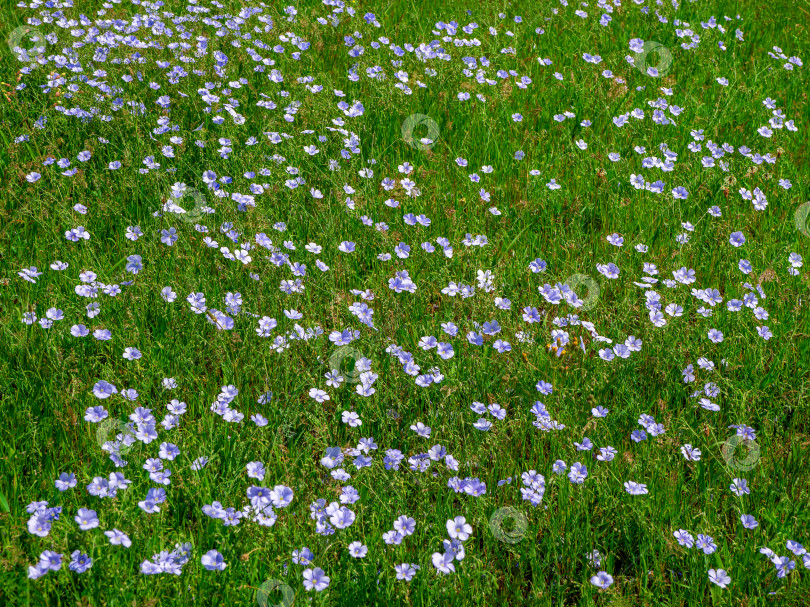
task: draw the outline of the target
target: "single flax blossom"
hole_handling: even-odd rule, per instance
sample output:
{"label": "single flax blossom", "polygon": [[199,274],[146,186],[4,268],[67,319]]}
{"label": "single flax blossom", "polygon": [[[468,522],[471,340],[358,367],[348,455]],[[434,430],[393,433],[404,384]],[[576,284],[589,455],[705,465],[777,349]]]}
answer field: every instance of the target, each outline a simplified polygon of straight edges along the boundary
{"label": "single flax blossom", "polygon": [[709,581],[723,589],[725,589],[731,582],[731,578],[724,569],[709,569],[708,573]]}
{"label": "single flax blossom", "polygon": [[303,571],[303,582],[304,586],[307,591],[315,590],[316,592],[320,592],[326,589],[330,583],[330,577],[326,575],[325,571],[318,567],[313,568],[308,568]]}
{"label": "single flax blossom", "polygon": [[605,571],[599,571],[598,573],[590,578],[590,583],[598,588],[605,589],[614,583],[614,578]]}

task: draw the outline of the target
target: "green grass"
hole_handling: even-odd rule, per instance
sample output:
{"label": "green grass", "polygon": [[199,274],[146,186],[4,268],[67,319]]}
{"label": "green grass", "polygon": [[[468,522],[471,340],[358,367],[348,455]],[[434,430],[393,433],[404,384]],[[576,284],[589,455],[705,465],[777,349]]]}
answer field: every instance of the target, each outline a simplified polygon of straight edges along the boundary
{"label": "green grass", "polygon": [[[645,16],[631,0],[614,10],[609,28],[598,25],[602,10],[592,1],[583,20],[558,3],[354,2],[358,15],[335,28],[316,23],[330,8],[315,2],[299,2],[296,24],[285,21],[282,4],[272,3],[273,31],[254,35],[273,47],[290,30],[312,44],[299,60],[257,48],[277,60],[285,82],[273,84],[242,49],[213,40],[229,57],[225,81],[248,80],[206,113],[197,88],[216,79],[210,54],[184,66],[189,75],[172,87],[155,59],[179,63],[169,48],[144,50],[144,65],[96,64],[122,92],[104,97],[85,84],[71,100],[39,89],[53,68],[50,63],[28,74],[4,45],[0,70],[8,97],[0,100],[0,399],[3,415],[0,463],[0,603],[12,605],[253,605],[262,582],[279,579],[295,593],[295,604],[336,605],[802,605],[810,592],[809,571],[784,547],[787,539],[808,545],[810,321],[807,266],[790,276],[788,254],[810,258],[810,238],[797,229],[794,213],[808,198],[807,2],[668,2]],[[571,338],[586,336],[586,353],[574,346],[558,357],[548,350],[554,319],[578,310],[547,303],[537,290],[584,273],[598,285],[596,304],[579,315],[616,344],[635,334],[644,346],[625,360],[604,361],[587,330],[570,327]],[[179,426],[126,453],[127,467],[114,468],[84,410],[100,404],[121,421],[141,405],[161,420],[174,397],[188,404]],[[154,217],[178,180],[199,189],[216,212],[199,218],[219,245],[235,247],[218,228],[227,221],[254,245],[250,265],[226,260],[191,223],[169,213]],[[225,311],[225,293],[241,292],[244,312],[278,319],[274,337],[301,327],[321,327],[325,335],[276,352],[271,339],[256,336],[257,319],[239,313],[233,330],[219,331],[184,300],[202,291],[209,307]],[[421,62],[408,52],[398,68],[369,44],[381,35],[402,46],[433,41],[436,21],[478,22],[479,48],[444,45],[453,60]],[[200,510],[214,501],[240,509],[250,485],[292,487],[296,497],[269,529],[248,521],[229,528]],[[362,332],[350,346],[373,362],[376,394],[362,398],[349,386],[327,388],[324,376],[337,349],[327,336],[349,326]],[[684,314],[658,329],[651,324],[640,281],[644,262],[657,264],[661,281],[680,267],[695,269],[697,282],[672,289],[656,284],[663,303],[682,305]],[[165,440],[180,447],[161,512],[147,515],[137,506],[153,483],[142,467]],[[308,505],[317,499],[335,500],[346,483],[360,493],[351,527],[317,536]],[[295,277],[270,263],[252,238],[258,232],[296,245],[289,260],[307,264],[303,293],[283,294],[278,283]],[[463,514],[474,529],[453,575],[437,575],[430,554],[442,551],[446,520]],[[373,465],[358,471],[346,458],[351,480],[339,484],[319,462],[327,447],[355,448],[361,437],[374,437]],[[625,62],[630,38],[658,41],[672,51],[673,63],[664,78],[649,78]],[[753,426],[761,453],[752,470],[735,470],[720,452],[733,424]],[[271,184],[246,213],[206,188],[201,174],[208,169],[234,178],[227,191],[247,193],[250,182]],[[184,541],[194,548],[181,576],[140,574],[141,562]],[[437,123],[440,137],[428,152],[405,144],[401,125],[412,114],[424,114]],[[291,554],[306,545],[332,581],[324,592],[306,591]],[[488,523],[495,510],[511,507],[526,516],[527,528],[518,543],[499,541]],[[442,383],[421,389],[385,349],[393,343],[411,352],[423,371],[439,366]],[[43,499],[64,509],[46,538],[28,533],[26,505]],[[727,300],[744,297],[746,281],[763,287],[768,320],[726,310]],[[461,464],[457,473],[434,461],[425,474],[408,470],[407,458],[441,443]],[[77,2],[68,18],[129,19],[144,7],[120,2],[99,17],[100,2]],[[85,269],[107,285],[133,279],[117,297],[81,298],[73,291]],[[512,352],[469,345],[464,334],[495,318]],[[85,491],[92,479],[116,471],[133,481],[113,499],[98,499]],[[209,409],[225,384],[240,389],[232,406],[245,416],[240,424],[228,424]],[[509,413],[486,433],[475,429],[471,402],[498,403]],[[707,140],[734,145],[728,172],[700,166]],[[520,498],[521,474],[530,469],[545,475],[546,491],[539,508]],[[679,529],[711,535],[719,548],[713,555],[679,546],[672,535]],[[374,331],[351,315],[352,289],[373,291]],[[44,549],[65,554],[61,570],[31,581],[26,574]],[[461,57],[490,57],[491,87],[462,75]],[[139,392],[138,402],[93,397],[93,384],[102,379]],[[769,119],[768,96],[800,130],[775,129],[769,140],[756,133]],[[711,318],[700,317],[691,289],[717,288],[724,297]],[[684,109],[673,125],[655,126],[649,102],[661,97]],[[419,197],[379,186],[409,161]],[[339,115],[360,139],[360,153],[342,160],[343,135],[326,130]],[[396,547],[381,539],[402,513],[416,519],[416,531]],[[679,155],[673,173],[640,166],[664,142]],[[446,486],[450,476],[476,477],[487,484],[484,497],[457,494]],[[589,476],[580,486],[551,471],[556,459],[587,464]],[[532,404],[539,398],[565,429],[545,432],[533,426]],[[637,444],[630,437],[642,414],[652,415],[667,431]],[[618,452],[613,462],[603,463],[573,446],[585,436]],[[82,121],[53,110],[58,105],[96,108],[115,119]],[[428,334],[453,344],[455,355],[446,361],[416,345]],[[1,9],[5,37],[41,9]],[[672,20],[687,21],[702,40],[696,49],[682,49]],[[797,562],[785,580],[759,550],[763,545]],[[47,330],[20,321],[28,311],[40,318],[53,306],[66,315]],[[691,394],[715,381],[720,412],[706,411]],[[81,532],[72,518],[82,506],[97,511],[100,527]],[[344,117],[333,88],[364,104],[362,117]],[[396,294],[387,283],[399,270],[408,270],[418,290]],[[632,188],[632,173],[667,182],[661,195]],[[789,72],[767,54],[776,45],[806,64]],[[92,556],[93,568],[79,575],[66,567],[74,549]],[[71,337],[72,324],[112,332],[110,341]],[[199,560],[211,548],[225,556],[225,571],[205,571]],[[342,37],[360,30],[366,54],[351,59]],[[769,206],[760,213],[737,192],[761,187]],[[143,116],[110,108],[117,96],[145,103]],[[60,34],[45,56],[60,53],[70,31],[42,23],[37,29]],[[115,527],[130,535],[132,547],[111,546],[102,532]],[[73,178],[41,163],[50,155],[80,168]],[[493,75],[500,68],[532,78],[526,90]],[[397,581],[393,567],[404,562],[421,566],[412,582]],[[745,145],[778,161],[754,165],[735,150]],[[449,282],[477,286],[471,298],[441,294]],[[725,590],[709,583],[708,569],[727,570],[733,582]],[[53,485],[61,472],[76,473],[78,487],[60,493]],[[610,119],[643,108],[646,117],[617,129]],[[398,472],[383,467],[386,448],[406,455]],[[477,288],[478,269],[495,273],[493,293]],[[307,184],[290,191],[286,166],[298,167]],[[595,267],[612,261],[622,270],[618,280],[607,280]],[[243,126],[221,108],[229,96],[238,99]],[[752,493],[739,497],[728,490],[733,478],[746,478]],[[588,582],[599,569],[615,577],[606,591]],[[264,483],[246,477],[250,461],[265,462]],[[124,272],[127,256],[142,255],[144,267],[136,276]],[[366,558],[353,559],[345,547],[356,539],[369,547]],[[396,70],[408,71],[411,96],[394,88]],[[631,496],[621,485],[629,480],[647,484],[649,495]],[[70,243],[64,232],[83,224],[91,240]],[[686,442],[703,451],[699,462],[687,462],[679,451]],[[692,129],[705,129],[702,152],[688,151]],[[172,134],[184,137],[171,159],[159,153]],[[33,285],[16,274],[32,264],[44,272]],[[180,131],[151,136],[164,114]],[[430,227],[405,225],[404,213],[429,216]],[[314,96],[296,78],[311,75],[324,89]],[[520,316],[526,305],[546,315],[528,326]],[[360,413],[360,429],[340,423],[346,409]],[[169,248],[156,235],[172,226],[180,238]],[[279,131],[297,135],[274,146],[262,133]],[[294,99],[302,103],[291,124],[283,119],[284,108]],[[190,16],[179,0],[166,0],[163,10]],[[434,429],[427,440],[408,429],[419,421]],[[235,142],[227,161],[217,153],[222,137]],[[462,245],[466,234],[487,236],[484,247]],[[696,382],[684,385],[680,370],[694,363]],[[688,243],[677,243],[684,221],[695,225]],[[352,185],[356,209],[347,211],[343,184]],[[534,386],[541,379],[554,385],[552,396],[541,396]],[[386,233],[361,223],[363,214],[390,227]],[[382,65],[386,80],[370,79],[364,69]],[[440,328],[450,320],[462,329],[452,340]],[[741,250],[728,244],[735,230],[747,236]],[[136,243],[124,238],[128,225],[145,232]],[[144,357],[127,362],[121,352],[134,345]],[[329,392],[321,405],[307,395],[312,387]],[[257,4],[229,1],[219,15]],[[728,33],[699,26],[713,15]],[[400,241],[412,247],[407,260],[393,255]],[[743,529],[740,514],[754,515],[758,529]],[[435,242],[442,235],[453,244],[450,259]],[[548,262],[544,274],[527,269],[536,257]],[[159,297],[164,285],[178,293],[171,305]],[[512,310],[498,310],[492,296],[510,298]],[[101,314],[88,320],[85,305],[99,301]],[[154,103],[164,93],[172,98],[168,114]],[[189,466],[200,455],[211,459],[200,473]],[[614,231],[626,239],[620,249],[605,241]],[[162,167],[139,175],[148,155]],[[712,373],[696,367],[700,356],[716,363]],[[383,24],[380,30],[362,21],[369,10]],[[352,255],[336,250],[343,240],[358,244]],[[684,201],[668,193],[680,184],[690,192]],[[746,278],[736,266],[743,257],[754,267]],[[127,57],[135,48],[119,46],[108,57]],[[600,568],[587,561],[595,548],[604,556]],[[711,327],[723,331],[723,343],[707,340]],[[590,415],[598,404],[611,411],[603,420]],[[48,268],[57,258],[70,265],[63,273]],[[602,56],[599,66],[583,61],[583,52]],[[171,376],[179,387],[165,392],[160,381]],[[318,256],[303,250],[310,241],[324,247]],[[774,333],[766,342],[755,331],[763,324]],[[249,419],[258,412],[270,422],[258,428]],[[77,50],[83,62],[93,57],[90,45]],[[559,123],[552,117],[567,110],[577,116]],[[123,86],[130,68],[144,77]],[[304,313],[298,322],[283,315],[290,308]],[[312,157],[301,148],[314,142],[321,151]],[[266,166],[271,176],[241,177]],[[515,339],[515,331],[530,332],[531,343]],[[75,159],[83,149],[93,153],[86,164]],[[255,106],[270,95],[277,109]],[[256,401],[267,390],[274,394],[268,405]],[[358,62],[358,82],[345,77]],[[605,68],[627,83],[601,77]],[[267,604],[283,600],[276,589]]]}

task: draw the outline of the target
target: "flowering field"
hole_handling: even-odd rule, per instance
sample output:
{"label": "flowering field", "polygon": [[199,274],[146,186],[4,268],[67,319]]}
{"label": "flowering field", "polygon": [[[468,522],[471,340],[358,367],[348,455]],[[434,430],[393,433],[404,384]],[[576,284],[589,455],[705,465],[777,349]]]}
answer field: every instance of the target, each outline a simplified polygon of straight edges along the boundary
{"label": "flowering field", "polygon": [[806,2],[681,0],[349,2],[224,0],[26,0],[3,7],[0,120],[0,399],[3,415],[0,467],[0,603],[12,605],[709,605],[802,605],[810,594],[810,413],[810,314],[807,72],[810,8]]}

